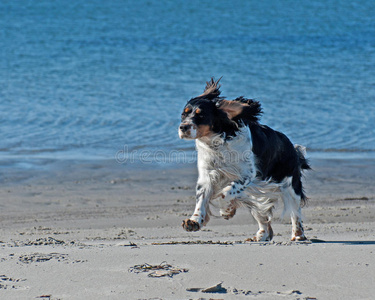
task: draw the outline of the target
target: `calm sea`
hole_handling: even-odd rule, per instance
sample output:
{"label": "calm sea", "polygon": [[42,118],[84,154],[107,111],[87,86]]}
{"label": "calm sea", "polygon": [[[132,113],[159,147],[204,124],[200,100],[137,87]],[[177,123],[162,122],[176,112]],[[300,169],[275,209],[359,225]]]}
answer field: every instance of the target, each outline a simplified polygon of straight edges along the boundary
{"label": "calm sea", "polygon": [[194,142],[179,140],[177,132],[181,110],[188,99],[201,93],[210,76],[222,77],[222,94],[231,99],[241,95],[261,101],[264,111],[262,122],[287,134],[293,142],[307,146],[310,155],[373,155],[375,151],[375,4],[373,0],[349,1],[217,1],[107,1],[97,0],[53,1],[49,0],[27,1],[1,0],[0,6],[0,161],[31,161],[35,159],[113,159],[119,154],[148,152],[181,150],[193,154]]}

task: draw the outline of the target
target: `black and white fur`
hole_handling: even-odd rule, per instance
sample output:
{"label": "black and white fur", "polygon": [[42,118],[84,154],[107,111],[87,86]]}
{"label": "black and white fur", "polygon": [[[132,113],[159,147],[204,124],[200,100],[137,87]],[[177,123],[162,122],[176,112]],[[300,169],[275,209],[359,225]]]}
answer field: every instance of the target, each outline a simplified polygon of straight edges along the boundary
{"label": "black and white fur", "polygon": [[272,212],[276,201],[281,197],[284,204],[284,212],[290,213],[292,224],[292,240],[305,240],[301,217],[301,207],[306,200],[301,181],[301,173],[303,169],[311,169],[305,157],[305,148],[299,145],[293,146],[289,139],[283,134],[259,123],[259,117],[262,112],[259,102],[242,97],[229,101],[220,96],[220,84],[212,78],[207,84],[203,94],[188,101],[182,113],[182,119],[179,129],[179,136],[183,139],[195,139],[198,153],[198,166],[199,176],[196,188],[196,205],[193,215],[182,223],[183,228],[188,231],[197,231],[209,221],[209,204],[214,201],[219,203],[220,215],[226,219],[233,217],[239,205],[248,207],[260,226],[253,240],[258,241],[270,241],[274,235],[271,226]]}

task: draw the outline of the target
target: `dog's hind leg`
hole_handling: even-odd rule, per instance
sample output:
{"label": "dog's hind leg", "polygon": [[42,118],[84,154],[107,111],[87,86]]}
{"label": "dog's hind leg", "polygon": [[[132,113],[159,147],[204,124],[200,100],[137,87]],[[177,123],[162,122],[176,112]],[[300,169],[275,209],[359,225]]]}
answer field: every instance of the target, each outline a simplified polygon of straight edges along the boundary
{"label": "dog's hind leg", "polygon": [[[289,213],[291,217],[292,227],[292,232],[291,241],[301,241],[306,240],[302,223],[301,203],[303,196],[302,188],[301,184],[300,179],[292,184],[291,178],[281,189],[281,193],[284,204],[284,214]],[[299,196],[297,192],[301,194]],[[301,188],[296,188],[296,186]]]}
{"label": "dog's hind leg", "polygon": [[273,237],[273,231],[271,225],[272,214],[274,206],[274,204],[278,199],[262,198],[257,201],[243,201],[246,206],[250,209],[251,213],[255,219],[258,223],[259,228],[255,236],[252,240],[255,241],[271,241]]}

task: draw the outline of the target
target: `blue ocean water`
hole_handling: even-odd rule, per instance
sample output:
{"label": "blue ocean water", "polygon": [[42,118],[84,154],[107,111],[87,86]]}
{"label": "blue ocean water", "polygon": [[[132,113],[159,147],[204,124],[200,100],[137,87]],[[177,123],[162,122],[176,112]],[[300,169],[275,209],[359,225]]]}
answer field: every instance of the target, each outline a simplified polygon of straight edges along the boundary
{"label": "blue ocean water", "polygon": [[61,159],[113,159],[119,152],[164,151],[180,150],[193,151],[194,143],[179,140],[177,132],[181,110],[188,99],[201,93],[210,76],[222,77],[222,94],[231,99],[241,95],[259,100],[265,109],[262,122],[287,134],[293,142],[307,146],[309,153],[355,153],[362,155],[375,152],[375,2],[371,0],[353,1],[239,1],[103,1],[99,0],[53,1],[49,0],[29,1],[1,0],[0,6],[0,161],[42,158]]}

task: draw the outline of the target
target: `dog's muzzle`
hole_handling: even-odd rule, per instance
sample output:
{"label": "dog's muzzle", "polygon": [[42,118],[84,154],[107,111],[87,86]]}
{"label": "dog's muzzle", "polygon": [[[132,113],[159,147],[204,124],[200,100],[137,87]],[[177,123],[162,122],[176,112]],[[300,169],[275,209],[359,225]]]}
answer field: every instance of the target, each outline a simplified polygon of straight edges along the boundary
{"label": "dog's muzzle", "polygon": [[182,133],[184,133],[188,132],[191,128],[192,127],[191,124],[181,124],[179,128],[180,129]]}
{"label": "dog's muzzle", "polygon": [[179,127],[179,137],[182,139],[192,139],[196,138],[196,130],[194,125],[193,127],[193,124],[182,123]]}

